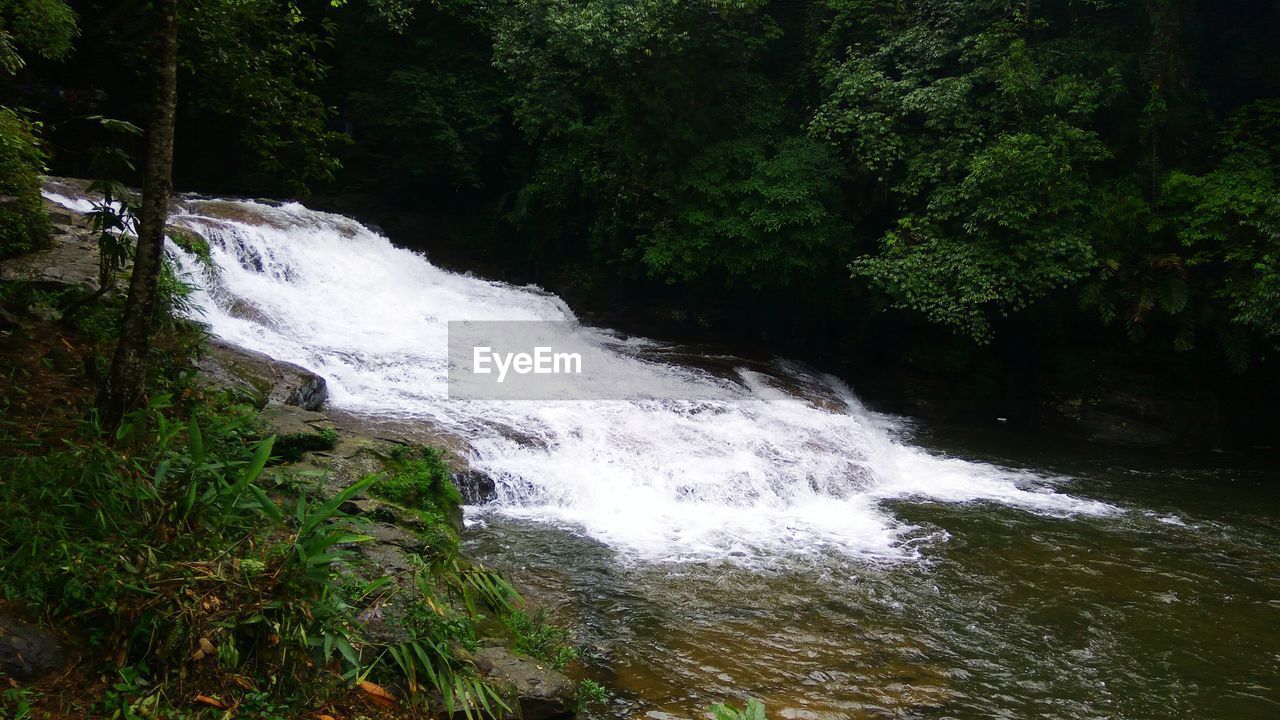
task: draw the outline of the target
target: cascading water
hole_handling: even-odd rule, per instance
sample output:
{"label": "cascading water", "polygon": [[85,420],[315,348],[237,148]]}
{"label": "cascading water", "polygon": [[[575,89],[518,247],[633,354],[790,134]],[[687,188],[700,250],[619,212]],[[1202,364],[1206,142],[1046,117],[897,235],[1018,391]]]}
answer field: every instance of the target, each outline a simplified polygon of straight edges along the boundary
{"label": "cascading water", "polygon": [[[498,497],[471,517],[497,513],[566,525],[633,556],[652,559],[737,558],[829,551],[875,559],[903,558],[915,553],[911,526],[896,520],[882,505],[885,500],[914,498],[951,503],[990,501],[1048,514],[1106,514],[1112,507],[1058,492],[1054,478],[931,454],[901,441],[895,421],[867,411],[840,381],[782,361],[763,367],[729,359],[733,371],[717,379],[678,362],[660,361],[666,346],[580,326],[580,340],[620,358],[647,357],[628,366],[636,387],[663,385],[665,400],[506,402],[448,399],[446,323],[452,320],[576,320],[562,299],[533,287],[516,287],[443,270],[352,220],[290,204],[276,207],[248,201],[190,200],[172,220],[209,240],[215,272],[175,247],[169,248],[198,287],[194,301],[214,334],[238,345],[307,367],[328,380],[331,405],[355,413],[426,423],[467,440],[473,467],[494,478]],[[86,211],[90,203],[52,188],[45,195],[72,209]]]}
{"label": "cascading water", "polygon": [[[607,685],[612,699],[593,716],[615,720],[703,717],[708,704],[749,695],[763,699],[773,717],[843,720],[850,718],[1196,718],[1270,719],[1280,707],[1276,596],[1280,598],[1280,502],[1273,463],[1261,474],[1212,467],[1205,471],[1134,467],[1114,452],[1026,450],[1002,435],[998,451],[1033,466],[1061,467],[1098,502],[1066,494],[1058,477],[949,457],[911,445],[899,421],[865,411],[848,386],[800,366],[711,355],[579,325],[561,299],[547,293],[446,272],[350,220],[289,205],[187,199],[171,220],[208,238],[214,267],[170,247],[180,266],[200,287],[194,298],[213,334],[325,375],[335,410],[430,439],[443,434],[465,441],[471,465],[496,480],[497,498],[468,514],[479,526],[465,538],[468,557],[515,573],[528,594],[580,634],[586,675]],[[476,401],[447,397],[449,320],[545,320],[569,322],[576,340],[607,354],[635,399],[608,401]],[[52,182],[45,196],[81,213],[93,206],[70,187]]]}

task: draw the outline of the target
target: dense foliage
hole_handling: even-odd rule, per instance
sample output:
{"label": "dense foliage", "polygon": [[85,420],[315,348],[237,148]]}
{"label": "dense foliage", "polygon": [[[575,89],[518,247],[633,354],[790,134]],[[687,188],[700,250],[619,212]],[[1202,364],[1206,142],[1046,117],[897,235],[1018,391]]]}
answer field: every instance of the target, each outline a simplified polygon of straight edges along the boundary
{"label": "dense foliage", "polygon": [[621,282],[629,289],[695,304],[781,302],[798,311],[820,311],[846,334],[864,333],[868,314],[889,306],[983,344],[994,339],[1020,313],[1067,335],[1117,325],[1116,348],[1133,342],[1156,355],[1197,351],[1239,371],[1275,348],[1276,83],[1275,58],[1266,51],[1280,14],[1265,3],[1126,2],[1122,0],[1065,0],[1043,3],[957,0],[669,3],[523,0],[509,3],[448,2],[417,6],[403,28],[389,29],[354,12],[336,12],[336,78],[325,91],[347,121],[356,145],[347,157],[385,195],[455,210],[459,201],[495,219],[488,242],[539,268],[534,277],[591,296],[593,289]]}
{"label": "dense foliage", "polygon": [[43,155],[32,134],[30,124],[10,109],[0,106],[0,197],[0,259],[37,249],[47,242],[50,228],[40,195],[40,175],[43,170]]}
{"label": "dense foliage", "polygon": [[[944,346],[952,364],[1038,364],[1036,357],[1015,358],[1010,346],[1103,353],[1108,368],[1141,357],[1179,377],[1202,371],[1265,372],[1278,332],[1277,177],[1280,68],[1271,47],[1280,23],[1280,9],[1262,0],[1057,0],[1031,3],[1020,0],[703,0],[696,2],[581,0],[305,1],[191,2],[183,10],[177,174],[179,187],[232,193],[321,194],[347,198],[342,209],[390,205],[425,214],[435,245],[452,243],[498,264],[496,272],[553,286],[590,308],[679,308],[667,314],[820,358],[874,355],[895,364]],[[76,119],[91,111],[138,121],[143,53],[137,42],[144,3],[74,2],[16,2],[3,5],[7,42],[31,60],[12,86],[48,125],[55,170],[87,174],[90,136]],[[42,23],[27,23],[24,8],[44,8]]]}

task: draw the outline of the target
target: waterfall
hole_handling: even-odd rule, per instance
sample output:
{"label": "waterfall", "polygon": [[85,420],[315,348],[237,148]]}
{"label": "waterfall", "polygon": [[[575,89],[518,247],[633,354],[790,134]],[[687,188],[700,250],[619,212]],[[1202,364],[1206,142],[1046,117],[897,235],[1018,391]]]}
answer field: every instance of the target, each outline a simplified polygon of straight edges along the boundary
{"label": "waterfall", "polygon": [[[668,560],[730,558],[736,561],[829,551],[874,561],[908,559],[920,552],[915,529],[895,517],[888,502],[999,503],[1032,512],[1063,515],[1108,513],[1110,506],[1064,493],[1057,478],[948,457],[916,448],[903,438],[898,420],[869,412],[843,382],[789,362],[753,363],[719,356],[714,364],[727,370],[714,376],[677,359],[668,345],[577,325],[578,340],[625,361],[637,385],[659,385],[669,390],[655,399],[560,401],[487,401],[448,398],[447,322],[457,320],[577,320],[561,298],[534,287],[519,287],[449,272],[350,219],[307,209],[295,202],[278,206],[246,201],[187,200],[172,221],[208,239],[216,272],[171,245],[170,251],[195,285],[200,317],[222,339],[311,369],[327,379],[331,405],[351,413],[423,423],[467,440],[472,466],[494,478],[498,495],[490,504],[468,511],[472,522],[500,514],[560,525],[611,546],[627,557]],[[46,189],[46,196],[73,210],[86,211],[86,200]]]}

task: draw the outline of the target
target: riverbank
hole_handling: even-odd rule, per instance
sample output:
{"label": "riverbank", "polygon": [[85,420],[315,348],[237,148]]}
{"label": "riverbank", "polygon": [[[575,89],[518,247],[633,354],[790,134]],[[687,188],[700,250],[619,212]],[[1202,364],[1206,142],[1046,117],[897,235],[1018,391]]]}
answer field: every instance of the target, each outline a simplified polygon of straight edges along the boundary
{"label": "riverbank", "polygon": [[[557,669],[573,658],[563,633],[543,623],[502,578],[458,554],[462,498],[451,482],[469,477],[457,437],[414,438],[372,431],[349,416],[325,414],[326,382],[306,369],[203,336],[197,327],[173,317],[160,336],[149,409],[132,418],[112,443],[99,435],[87,416],[104,351],[109,350],[119,297],[112,292],[71,319],[59,316],[74,298],[97,289],[96,239],[82,214],[49,203],[54,229],[51,247],[0,263],[0,332],[5,340],[0,359],[8,383],[0,398],[0,499],[5,507],[0,533],[7,557],[1,613],[9,630],[0,641],[0,667],[18,681],[3,693],[4,708],[54,717],[169,713],[176,717],[271,717],[314,712],[320,717],[410,717],[491,705],[499,715],[537,719],[571,716],[577,709],[577,686]],[[31,665],[30,637],[50,648]],[[145,627],[168,628],[160,638],[137,635]],[[46,475],[62,488],[36,482]]]}

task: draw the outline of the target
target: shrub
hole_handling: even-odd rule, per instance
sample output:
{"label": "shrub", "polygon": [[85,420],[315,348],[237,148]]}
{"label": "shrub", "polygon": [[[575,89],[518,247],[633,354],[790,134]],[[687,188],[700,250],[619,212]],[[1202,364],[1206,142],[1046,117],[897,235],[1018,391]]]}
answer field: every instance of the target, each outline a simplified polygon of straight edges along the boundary
{"label": "shrub", "polygon": [[451,480],[451,472],[443,452],[438,449],[424,446],[413,450],[406,449],[393,456],[388,473],[378,479],[370,491],[376,496],[417,512],[424,520],[446,524],[451,524],[462,502],[461,494]]}
{"label": "shrub", "polygon": [[15,256],[47,246],[52,231],[40,192],[44,158],[29,122],[8,108],[0,107],[0,197],[0,241],[0,259]]}
{"label": "shrub", "polygon": [[570,662],[577,658],[577,650],[568,644],[565,630],[550,623],[544,610],[540,608],[530,613],[519,610],[513,610],[504,616],[503,621],[513,640],[513,648],[518,652],[547,663],[554,669],[561,670]]}

